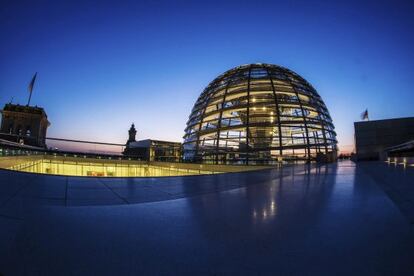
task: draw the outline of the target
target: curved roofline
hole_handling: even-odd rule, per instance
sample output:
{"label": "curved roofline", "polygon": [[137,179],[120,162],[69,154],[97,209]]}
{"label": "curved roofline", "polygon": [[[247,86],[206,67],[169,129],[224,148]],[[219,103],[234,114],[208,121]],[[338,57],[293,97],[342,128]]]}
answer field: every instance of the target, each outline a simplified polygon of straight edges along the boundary
{"label": "curved roofline", "polygon": [[[314,87],[305,79],[294,71],[279,65],[264,63],[251,63],[237,66],[224,72],[211,81],[199,96],[191,111],[185,132],[183,147],[185,159],[198,159],[216,163],[223,162],[261,162],[273,162],[285,157],[303,159],[308,161],[317,159],[320,153],[335,158],[337,147],[336,133],[327,107]],[[257,111],[258,105],[263,105],[263,111]],[[259,99],[257,103],[255,97],[256,91]]]}
{"label": "curved roofline", "polygon": [[203,92],[208,88],[210,87],[210,84],[214,83],[221,78],[225,76],[225,75],[241,69],[245,69],[251,66],[255,66],[267,68],[278,68],[278,69],[286,71],[294,75],[302,80],[307,83],[310,87],[314,89],[316,93],[317,93],[316,89],[305,79],[299,75],[299,74],[294,71],[289,69],[286,67],[279,65],[267,63],[263,63],[259,62],[257,63],[243,64],[232,68],[227,70],[219,75],[211,81],[203,91]]}

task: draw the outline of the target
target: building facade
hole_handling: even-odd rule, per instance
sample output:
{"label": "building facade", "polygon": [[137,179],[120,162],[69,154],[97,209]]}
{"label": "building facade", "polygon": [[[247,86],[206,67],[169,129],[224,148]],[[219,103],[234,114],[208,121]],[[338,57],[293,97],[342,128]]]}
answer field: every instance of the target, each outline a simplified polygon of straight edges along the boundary
{"label": "building facade", "polygon": [[391,148],[408,142],[414,139],[414,117],[408,118],[401,118],[381,120],[356,122],[354,123],[356,156],[358,160],[373,160],[384,159],[389,148]]}
{"label": "building facade", "polygon": [[183,160],[220,164],[268,164],[288,160],[332,160],[336,159],[337,145],[336,135],[330,114],[319,94],[307,81],[291,70],[275,65],[259,63],[239,66],[224,73],[211,82],[198,98],[191,112],[185,131],[183,147]]}
{"label": "building facade", "polygon": [[129,137],[127,142],[126,147],[123,153],[126,156],[137,158],[147,161],[160,161],[177,162],[181,160],[181,143],[177,142],[164,141],[148,139],[144,140],[136,141],[136,130],[134,124],[132,124],[129,133]]}
{"label": "building facade", "polygon": [[2,111],[2,118],[0,130],[0,138],[9,141],[21,144],[44,148],[46,145],[46,140],[47,128],[51,125],[43,108],[35,106],[24,106],[10,103],[5,105]]}

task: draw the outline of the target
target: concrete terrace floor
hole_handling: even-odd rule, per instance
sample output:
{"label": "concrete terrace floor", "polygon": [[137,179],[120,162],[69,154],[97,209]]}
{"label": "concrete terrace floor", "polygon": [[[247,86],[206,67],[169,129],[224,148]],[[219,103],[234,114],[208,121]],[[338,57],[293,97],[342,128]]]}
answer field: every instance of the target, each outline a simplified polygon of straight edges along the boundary
{"label": "concrete terrace floor", "polygon": [[414,275],[414,237],[409,212],[402,212],[381,187],[396,180],[407,190],[411,182],[414,187],[412,168],[400,172],[381,163],[354,163],[345,161],[321,166],[290,166],[279,169],[217,175],[158,178],[139,178],[121,179],[66,177],[38,175],[0,170],[0,273],[7,275],[118,275],[219,274],[320,275]]}

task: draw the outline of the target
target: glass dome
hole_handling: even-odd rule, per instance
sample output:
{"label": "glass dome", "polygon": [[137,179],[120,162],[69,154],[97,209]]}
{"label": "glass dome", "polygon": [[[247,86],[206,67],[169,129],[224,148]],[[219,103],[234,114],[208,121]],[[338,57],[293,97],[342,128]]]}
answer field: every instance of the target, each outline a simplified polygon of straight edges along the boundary
{"label": "glass dome", "polygon": [[326,106],[317,92],[308,82],[297,74],[290,70],[279,66],[267,64],[250,64],[240,66],[230,70],[219,76],[211,82],[198,98],[191,112],[185,131],[183,147],[183,158],[187,161],[200,161],[208,163],[225,164],[269,164],[289,160],[313,160],[327,156],[336,157],[337,143],[333,123]]}

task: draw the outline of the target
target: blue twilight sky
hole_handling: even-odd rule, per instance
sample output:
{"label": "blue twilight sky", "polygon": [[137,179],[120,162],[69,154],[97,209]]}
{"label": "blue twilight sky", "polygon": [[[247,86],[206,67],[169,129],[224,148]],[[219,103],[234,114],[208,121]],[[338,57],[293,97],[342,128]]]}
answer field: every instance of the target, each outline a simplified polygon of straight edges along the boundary
{"label": "blue twilight sky", "polygon": [[290,68],[308,80],[318,91],[327,105],[335,124],[341,149],[352,150],[353,138],[353,122],[360,119],[361,112],[368,108],[371,119],[413,116],[414,90],[412,84],[414,77],[414,5],[407,1],[173,1],[36,1],[1,0],[0,12],[0,106],[11,100],[26,105],[28,95],[27,86],[35,71],[39,74],[31,103],[45,107],[52,124],[48,132],[48,136],[124,143],[127,138],[127,131],[132,121],[136,124],[139,139],[149,138],[182,141],[183,131],[192,106],[204,87],[219,74],[240,64],[263,62],[277,64]]}

